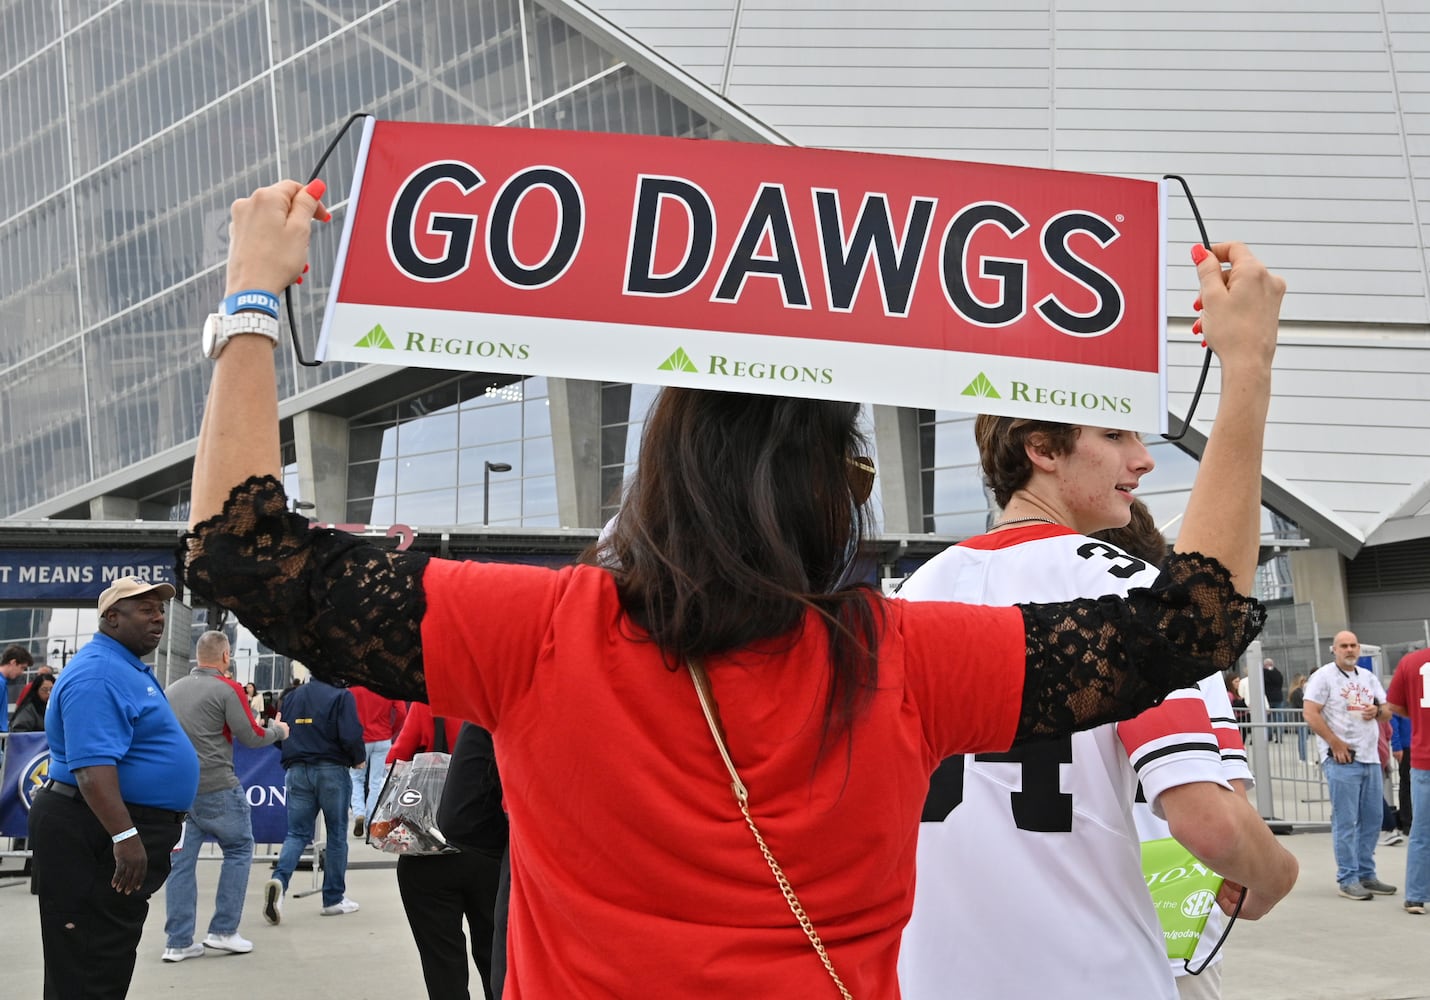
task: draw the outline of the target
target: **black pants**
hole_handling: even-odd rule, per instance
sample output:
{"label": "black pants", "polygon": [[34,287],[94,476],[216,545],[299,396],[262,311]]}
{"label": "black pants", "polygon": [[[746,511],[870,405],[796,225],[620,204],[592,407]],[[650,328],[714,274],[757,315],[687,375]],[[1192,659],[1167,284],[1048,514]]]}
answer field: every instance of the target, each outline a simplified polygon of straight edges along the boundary
{"label": "black pants", "polygon": [[38,896],[45,975],[45,1000],[95,1000],[126,997],[131,980],[150,896],[160,888],[170,872],[170,854],[183,829],[178,813],[159,820],[157,810],[133,809],[135,825],[147,855],[147,874],[139,890],[126,896],[111,887],[114,870],[113,845],[109,834],[81,798],[69,798],[48,790],[37,791],[29,817],[29,832],[33,847],[33,877]]}
{"label": "black pants", "polygon": [[398,857],[397,880],[402,901],[419,953],[429,1000],[468,1000],[467,942],[463,933],[463,917],[467,921],[472,958],[481,976],[485,1000],[492,1000],[493,919],[501,860],[471,852],[430,857]]}
{"label": "black pants", "polygon": [[510,859],[509,845],[507,850],[503,852],[500,865],[500,877],[496,902],[492,980],[493,1000],[502,1000],[507,964],[508,917],[511,884]]}
{"label": "black pants", "polygon": [[1413,812],[1411,794],[1411,751],[1407,748],[1402,753],[1402,758],[1398,763],[1399,777],[1399,808],[1397,814],[1398,827],[1403,832],[1408,834],[1411,828],[1413,819]]}

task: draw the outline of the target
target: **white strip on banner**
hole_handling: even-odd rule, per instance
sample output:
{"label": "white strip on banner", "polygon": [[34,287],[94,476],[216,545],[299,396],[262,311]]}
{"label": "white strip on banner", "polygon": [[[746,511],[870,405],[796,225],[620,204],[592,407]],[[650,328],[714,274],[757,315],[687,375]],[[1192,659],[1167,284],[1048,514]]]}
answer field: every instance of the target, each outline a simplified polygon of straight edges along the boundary
{"label": "white strip on banner", "polygon": [[801,397],[859,399],[872,403],[946,409],[951,396],[967,399],[970,411],[1041,417],[1050,420],[1144,430],[1161,429],[1164,419],[1157,372],[1137,373],[1096,366],[1001,356],[711,331],[594,323],[578,320],[479,314],[341,303],[334,308],[327,346],[328,360],[512,374],[540,373],[557,377],[677,385],[693,388],[771,393]]}

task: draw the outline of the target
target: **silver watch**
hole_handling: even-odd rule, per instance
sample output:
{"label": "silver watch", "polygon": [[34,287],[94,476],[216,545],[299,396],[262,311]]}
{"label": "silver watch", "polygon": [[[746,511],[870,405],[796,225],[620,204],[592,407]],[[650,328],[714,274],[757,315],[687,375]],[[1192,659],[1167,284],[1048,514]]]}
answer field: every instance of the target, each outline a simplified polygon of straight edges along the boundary
{"label": "silver watch", "polygon": [[268,338],[276,349],[279,338],[279,324],[278,319],[256,311],[245,311],[230,315],[219,313],[210,314],[204,323],[202,335],[202,348],[205,356],[212,359],[218,358],[231,338],[241,334],[259,334]]}

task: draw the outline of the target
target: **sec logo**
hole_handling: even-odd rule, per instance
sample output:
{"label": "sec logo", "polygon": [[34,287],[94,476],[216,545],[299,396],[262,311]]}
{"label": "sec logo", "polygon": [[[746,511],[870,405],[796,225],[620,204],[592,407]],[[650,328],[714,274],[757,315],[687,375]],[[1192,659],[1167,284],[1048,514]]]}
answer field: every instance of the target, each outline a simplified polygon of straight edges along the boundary
{"label": "sec logo", "polygon": [[47,779],[50,756],[48,748],[34,758],[20,772],[17,789],[21,801],[26,811],[30,810],[35,794]]}
{"label": "sec logo", "polygon": [[1180,907],[1181,913],[1188,918],[1194,918],[1208,915],[1215,905],[1216,895],[1207,890],[1199,890],[1184,898]]}

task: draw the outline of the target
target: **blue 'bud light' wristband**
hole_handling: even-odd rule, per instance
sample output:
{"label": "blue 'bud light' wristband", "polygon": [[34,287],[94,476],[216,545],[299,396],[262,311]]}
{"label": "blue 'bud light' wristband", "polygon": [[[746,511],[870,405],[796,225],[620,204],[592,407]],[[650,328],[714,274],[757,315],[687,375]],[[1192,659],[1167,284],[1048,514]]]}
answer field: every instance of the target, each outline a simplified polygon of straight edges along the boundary
{"label": "blue 'bud light' wristband", "polygon": [[260,290],[246,290],[227,296],[221,303],[220,311],[225,315],[233,315],[242,311],[259,311],[275,319],[278,317],[279,303],[278,297],[269,292]]}

